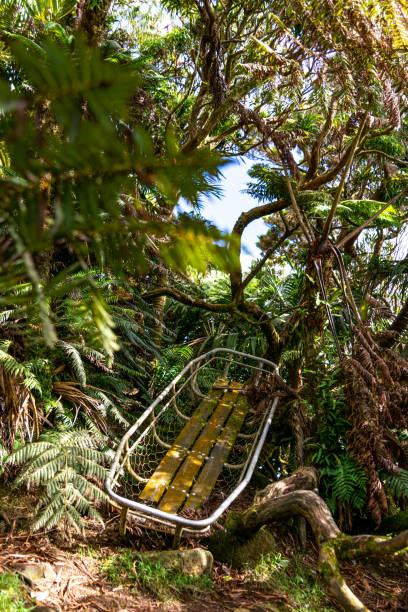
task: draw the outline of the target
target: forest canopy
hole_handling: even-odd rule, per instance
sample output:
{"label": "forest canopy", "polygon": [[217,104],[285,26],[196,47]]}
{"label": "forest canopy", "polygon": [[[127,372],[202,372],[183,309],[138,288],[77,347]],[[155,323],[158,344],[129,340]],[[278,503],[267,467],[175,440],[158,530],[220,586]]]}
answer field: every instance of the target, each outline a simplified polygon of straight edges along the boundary
{"label": "forest canopy", "polygon": [[[173,0],[151,3],[105,0],[3,0],[0,9],[0,471],[4,482],[31,483],[42,488],[34,529],[51,528],[61,521],[80,531],[82,514],[103,520],[96,506],[106,498],[102,486],[113,450],[129,425],[190,359],[220,345],[271,359],[278,365],[284,390],[274,426],[261,457],[263,475],[272,480],[283,479],[305,465],[319,470],[319,493],[344,533],[373,530],[398,517],[407,528],[405,510],[408,497],[408,105],[408,6],[405,0],[287,0],[283,1]],[[232,233],[222,231],[202,216],[202,199],[214,194],[222,207],[222,172],[227,165],[243,157],[251,164],[246,188],[256,205],[235,217]],[[258,238],[259,257],[246,272],[240,264],[243,231],[257,219],[264,219],[268,230]]]}

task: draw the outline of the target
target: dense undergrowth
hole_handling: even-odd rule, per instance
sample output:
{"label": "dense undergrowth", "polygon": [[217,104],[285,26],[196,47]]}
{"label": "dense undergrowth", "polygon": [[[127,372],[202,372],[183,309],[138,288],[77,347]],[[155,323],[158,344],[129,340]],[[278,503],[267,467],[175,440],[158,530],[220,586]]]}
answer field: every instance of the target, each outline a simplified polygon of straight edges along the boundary
{"label": "dense undergrowth", "polygon": [[[406,527],[408,488],[408,326],[406,229],[408,178],[406,56],[408,40],[405,2],[346,3],[289,1],[228,3],[217,1],[162,0],[147,14],[140,2],[38,0],[6,0],[0,7],[0,474],[3,487],[24,487],[35,493],[36,503],[27,530],[61,530],[69,540],[75,533],[84,534],[84,516],[102,523],[107,497],[102,487],[116,447],[126,429],[190,360],[219,345],[277,361],[281,374],[279,410],[259,463],[258,480],[282,480],[302,464],[319,468],[319,490],[343,532]],[[223,233],[201,215],[203,199],[219,195],[222,168],[241,157],[253,161],[246,193],[253,208],[241,214],[232,205],[233,231]],[[285,586],[294,606],[313,606],[313,590],[308,577],[276,557],[264,558],[256,568],[248,569],[247,578]],[[162,572],[161,567],[137,567],[140,585],[150,591],[167,582],[176,591],[203,588]],[[260,257],[245,271],[240,264],[243,231],[261,217],[267,224],[259,239]],[[114,581],[136,561],[125,555],[109,560],[105,570]],[[254,411],[262,412],[276,388],[268,385],[253,395]],[[16,598],[14,579],[2,573],[4,597]],[[304,604],[294,575],[309,593]]]}

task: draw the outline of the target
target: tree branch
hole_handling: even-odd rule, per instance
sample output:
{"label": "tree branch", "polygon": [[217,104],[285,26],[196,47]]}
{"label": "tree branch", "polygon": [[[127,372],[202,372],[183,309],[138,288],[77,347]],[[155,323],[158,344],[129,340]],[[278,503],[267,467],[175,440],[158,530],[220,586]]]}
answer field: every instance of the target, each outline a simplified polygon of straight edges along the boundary
{"label": "tree branch", "polygon": [[248,225],[255,220],[260,218],[280,211],[287,207],[290,203],[285,199],[281,199],[273,202],[255,207],[248,211],[241,214],[235,224],[233,229],[233,233],[240,236]]}
{"label": "tree branch", "polygon": [[345,166],[336,193],[331,209],[325,223],[322,233],[321,242],[323,246],[327,241],[335,213],[341,196],[348,172],[352,163],[356,150],[361,138],[367,119],[369,111],[368,108],[360,124],[359,128],[351,146],[349,152]]}
{"label": "tree branch", "polygon": [[290,492],[255,505],[239,515],[236,525],[240,532],[245,531],[255,531],[261,526],[273,520],[283,520],[300,515],[307,520],[312,530],[319,548],[319,569],[328,587],[329,591],[343,607],[346,610],[357,612],[369,612],[362,602],[354,595],[345,582],[340,572],[336,555],[333,549],[333,543],[341,533],[335,522],[327,505],[317,493],[307,490],[299,490]]}
{"label": "tree branch", "polygon": [[[405,332],[408,327],[408,300],[406,300],[402,307],[400,311],[392,323],[385,332],[381,332],[378,336],[379,336],[378,342],[381,347],[388,348],[392,348],[400,339],[401,335]],[[383,338],[380,337],[383,333]]]}
{"label": "tree branch", "polygon": [[[168,127],[173,118],[175,114],[182,106],[186,101],[190,95],[194,84],[195,78],[197,74],[199,57],[199,52],[197,52],[196,58],[194,64],[194,68],[190,84],[187,89],[185,94],[181,100],[170,112],[166,121],[165,128],[165,132],[167,132]],[[198,44],[201,45],[201,39]]]}
{"label": "tree branch", "polygon": [[157,297],[166,295],[185,305],[202,309],[214,312],[232,312],[236,307],[235,302],[225,303],[214,303],[208,302],[200,298],[196,298],[186,293],[170,287],[161,287],[147,292],[142,295],[143,299],[152,299]]}
{"label": "tree branch", "polygon": [[[289,204],[288,199],[280,199],[280,200],[255,207],[249,211],[242,213],[236,222],[232,232],[241,236],[245,229],[251,222],[264,216],[270,215],[285,209]],[[333,180],[336,176],[345,166],[350,156],[353,146],[353,142],[335,166],[326,172],[299,186],[299,191],[316,190],[321,186]]]}
{"label": "tree branch", "polygon": [[293,230],[285,232],[285,233],[273,246],[269,247],[262,258],[254,267],[251,271],[242,282],[242,288],[245,288],[250,282],[258,273],[262,268],[273,252],[283,244],[284,242],[299,226],[296,226]]}
{"label": "tree branch", "polygon": [[351,151],[353,147],[353,143],[346,149],[346,150],[336,165],[322,174],[315,177],[301,186],[301,190],[316,190],[323,185],[333,180],[338,174],[345,166],[350,156]]}
{"label": "tree branch", "polygon": [[331,102],[329,107],[329,111],[324,125],[318,137],[314,143],[312,147],[310,159],[309,167],[308,171],[306,175],[306,180],[312,179],[315,175],[318,169],[320,160],[320,155],[321,147],[327,135],[331,128],[335,109],[337,100],[336,96]]}
{"label": "tree branch", "polygon": [[382,558],[386,555],[393,555],[398,552],[402,551],[408,547],[408,529],[394,536],[390,537],[385,537],[361,534],[363,535],[348,536],[344,539],[339,540],[335,545],[336,551],[339,556],[344,559],[352,559],[366,557]]}
{"label": "tree branch", "polygon": [[258,304],[242,300],[239,305],[239,309],[253,316],[256,320],[256,322],[259,326],[267,341],[269,354],[272,351],[276,351],[276,349],[279,345],[280,340],[279,335],[270,318],[268,315]]}
{"label": "tree branch", "polygon": [[366,149],[368,150],[363,150],[358,153],[358,155],[369,154],[375,154],[386,157],[386,158],[395,163],[403,165],[408,166],[408,161],[402,160],[398,158],[392,156],[383,151],[375,149]]}
{"label": "tree branch", "polygon": [[290,180],[286,167],[286,165],[283,161],[283,166],[287,188],[289,193],[291,202],[298,220],[299,224],[302,229],[308,243],[311,244],[314,238],[313,231],[310,227],[307,227],[307,220],[302,218],[302,214],[296,200]]}

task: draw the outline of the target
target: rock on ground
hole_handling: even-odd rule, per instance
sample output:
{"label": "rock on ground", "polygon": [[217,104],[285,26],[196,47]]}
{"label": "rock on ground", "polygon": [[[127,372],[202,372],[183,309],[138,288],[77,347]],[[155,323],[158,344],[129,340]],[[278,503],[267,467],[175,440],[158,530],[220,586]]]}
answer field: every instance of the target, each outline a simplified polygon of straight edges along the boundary
{"label": "rock on ground", "polygon": [[139,556],[141,560],[152,562],[160,561],[165,568],[174,570],[178,572],[187,574],[191,576],[200,576],[206,574],[211,575],[213,566],[213,557],[211,552],[203,549],[198,548],[194,549],[180,550],[159,551],[140,553]]}

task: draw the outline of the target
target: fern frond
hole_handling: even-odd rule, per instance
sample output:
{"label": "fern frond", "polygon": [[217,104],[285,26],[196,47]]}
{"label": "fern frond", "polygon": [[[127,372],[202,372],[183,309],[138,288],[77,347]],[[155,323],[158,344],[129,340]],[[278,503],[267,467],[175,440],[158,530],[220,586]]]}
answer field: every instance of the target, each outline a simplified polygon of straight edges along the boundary
{"label": "fern frond", "polygon": [[[107,459],[106,453],[101,449],[103,441],[100,435],[84,430],[61,431],[57,430],[43,434],[43,439],[36,443],[28,444],[11,455],[9,463],[24,464],[24,468],[17,478],[16,483],[37,483],[45,486],[45,495],[40,499],[39,506],[44,508],[32,527],[33,531],[44,527],[50,529],[63,519],[73,525],[75,529],[82,529],[80,514],[89,513],[91,507],[97,501],[107,500],[107,495],[91,481],[104,482],[107,472],[105,466]],[[100,515],[92,513],[95,517]]]}
{"label": "fern frond", "polygon": [[88,509],[88,516],[92,519],[93,519],[97,521],[103,526],[104,526],[104,522],[102,517],[98,511],[92,506],[91,505]]}
{"label": "fern frond", "polygon": [[[28,482],[41,482],[42,476],[44,469],[50,469],[49,464],[54,465],[54,460],[60,453],[58,448],[53,447],[36,456],[36,458],[32,461],[30,463],[26,470],[20,473],[19,477],[15,481],[16,485],[20,484],[25,481]],[[55,469],[58,469],[56,464]]]}
{"label": "fern frond", "polygon": [[399,473],[389,477],[387,480],[387,483],[392,494],[397,501],[402,497],[408,498],[408,471],[404,469],[400,468]]}
{"label": "fern frond", "polygon": [[0,324],[2,324],[9,320],[12,315],[15,311],[15,309],[10,309],[12,310],[4,310],[1,312],[0,313]]}
{"label": "fern frond", "polygon": [[57,345],[61,347],[68,357],[70,361],[78,380],[83,387],[86,386],[86,372],[80,355],[77,349],[73,345],[59,339]]}
{"label": "fern frond", "polygon": [[44,441],[40,441],[38,442],[23,446],[17,450],[13,453],[9,455],[7,462],[12,465],[17,465],[21,463],[24,463],[31,459],[35,458],[41,453],[54,448],[51,442]]}
{"label": "fern frond", "polygon": [[37,531],[45,527],[51,529],[56,525],[63,519],[65,511],[64,507],[62,506],[56,511],[49,504],[34,522],[31,527],[32,531]]}
{"label": "fern frond", "polygon": [[68,506],[66,509],[66,516],[70,523],[78,533],[82,533],[83,529],[83,524],[80,513],[78,512],[74,506]]}
{"label": "fern frond", "polygon": [[344,455],[335,468],[325,468],[321,473],[329,477],[330,486],[333,498],[343,504],[351,503],[354,508],[361,511],[366,502],[366,490],[367,478],[364,471],[361,466],[348,455]]}

